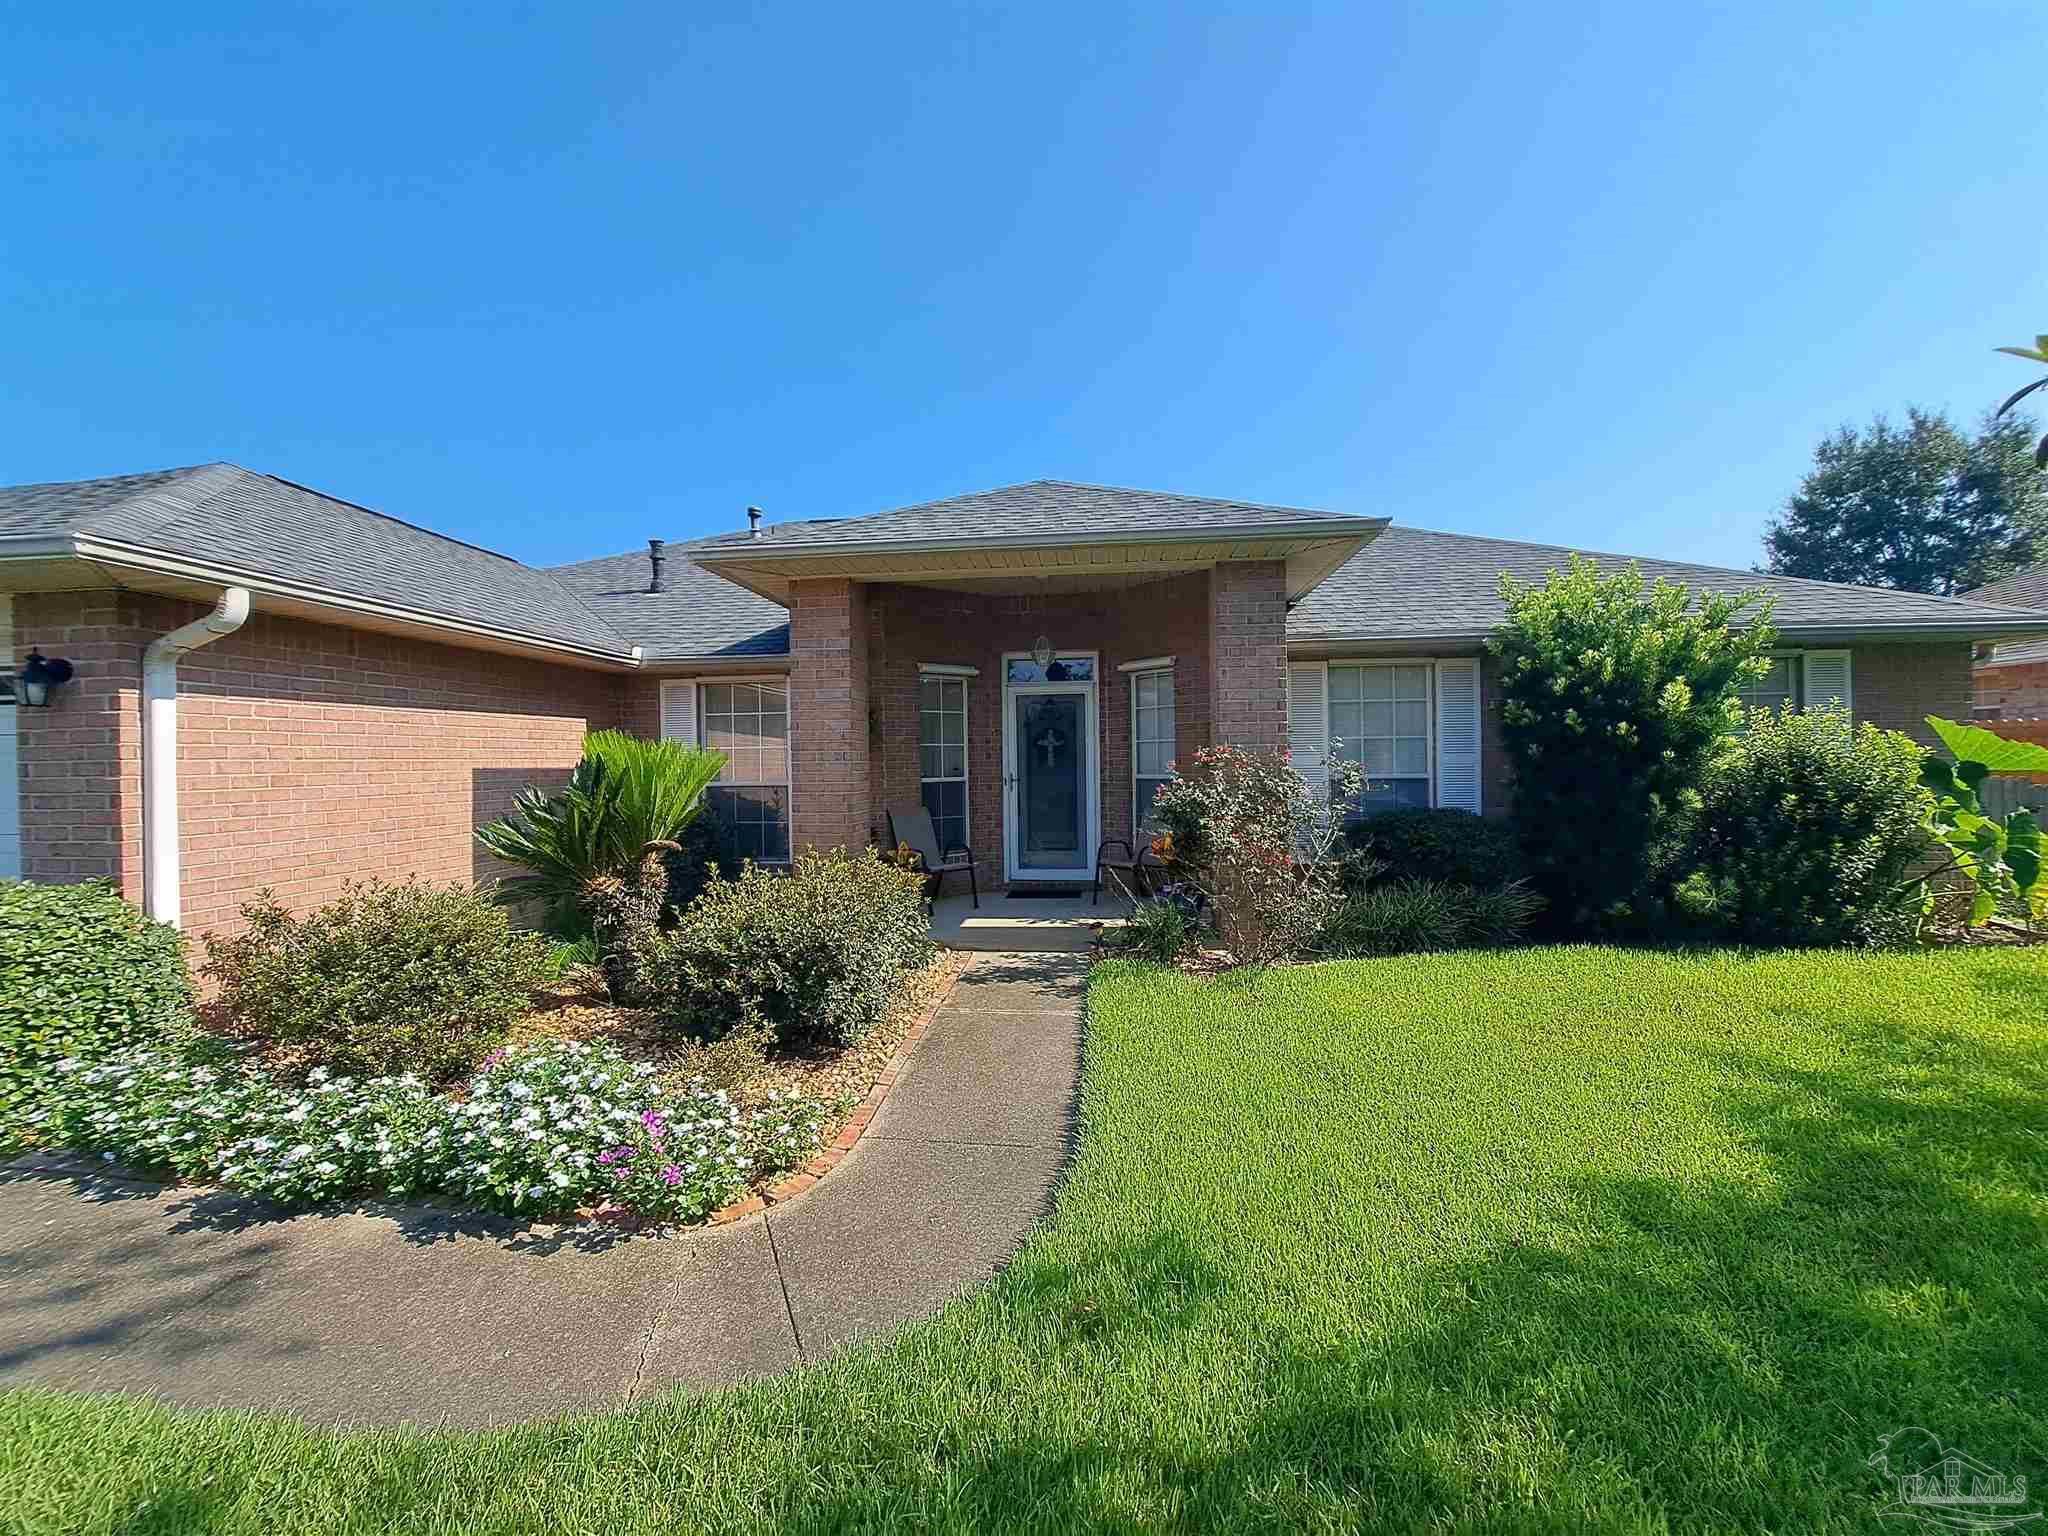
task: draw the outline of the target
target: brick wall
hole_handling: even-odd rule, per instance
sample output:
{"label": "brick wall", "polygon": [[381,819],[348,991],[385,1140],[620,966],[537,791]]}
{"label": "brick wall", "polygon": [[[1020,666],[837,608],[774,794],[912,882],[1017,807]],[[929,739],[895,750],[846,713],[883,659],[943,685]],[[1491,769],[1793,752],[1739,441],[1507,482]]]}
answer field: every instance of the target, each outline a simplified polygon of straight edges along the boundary
{"label": "brick wall", "polygon": [[1217,741],[1270,752],[1286,746],[1286,682],[1287,676],[1285,567],[1281,561],[1221,563],[1210,574],[1210,628],[1214,649],[1212,661],[1213,725]]}
{"label": "brick wall", "polygon": [[1988,719],[2032,719],[2048,717],[2048,660],[2000,665],[1978,665],[1974,673],[1974,708]]}
{"label": "brick wall", "polygon": [[1856,719],[1906,733],[1927,746],[1939,746],[1939,740],[1924,724],[1928,714],[1965,722],[1971,719],[1974,697],[1972,649],[1965,641],[1913,644],[1883,644],[1856,648],[1853,657],[1853,706]]}
{"label": "brick wall", "polygon": [[[372,876],[467,881],[494,872],[470,836],[475,825],[502,814],[525,782],[558,782],[576,762],[585,730],[621,723],[624,679],[615,675],[258,614],[242,630],[188,656],[180,666],[179,775],[183,922],[190,932],[234,930],[240,903],[266,885],[300,910],[332,898],[344,881]],[[21,638],[75,661],[79,676],[50,711],[32,711],[23,746],[26,870],[33,878],[62,879],[110,873],[132,899],[141,899],[140,686],[142,649],[151,639],[202,614],[202,606],[134,593],[23,597],[16,604]]]}
{"label": "brick wall", "polygon": [[107,876],[132,900],[142,900],[140,660],[142,648],[155,635],[141,624],[134,598],[110,591],[62,594],[16,594],[14,631],[17,655],[32,649],[73,662],[76,671],[48,709],[18,709],[23,873],[30,878],[60,882]]}
{"label": "brick wall", "polygon": [[792,671],[790,703],[790,743],[793,785],[791,826],[793,847],[857,848],[867,843],[873,795],[870,776],[868,590],[864,583],[838,579],[793,581],[790,604]]}
{"label": "brick wall", "polygon": [[1131,820],[1131,682],[1119,663],[1164,655],[1175,656],[1176,751],[1184,756],[1210,740],[1208,577],[1199,573],[1110,592],[1070,595],[990,595],[885,585],[872,589],[869,617],[871,699],[880,736],[870,753],[873,797],[868,820],[877,839],[884,835],[886,808],[920,804],[919,663],[977,666],[979,674],[968,682],[968,793],[971,843],[985,863],[985,887],[1001,883],[1005,831],[1002,757],[1004,652],[1028,652],[1041,633],[1061,650],[1097,650],[1102,835],[1128,838]]}

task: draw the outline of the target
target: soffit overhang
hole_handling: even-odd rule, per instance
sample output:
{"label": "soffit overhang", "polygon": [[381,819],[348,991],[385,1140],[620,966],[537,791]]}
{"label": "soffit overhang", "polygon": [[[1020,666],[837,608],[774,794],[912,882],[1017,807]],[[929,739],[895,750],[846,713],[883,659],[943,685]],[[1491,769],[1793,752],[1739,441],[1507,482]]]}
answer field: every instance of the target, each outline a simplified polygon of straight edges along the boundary
{"label": "soffit overhang", "polygon": [[892,540],[868,544],[846,541],[805,545],[765,539],[692,549],[688,556],[701,567],[773,601],[787,605],[792,581],[842,579],[992,593],[1076,592],[1118,589],[1233,562],[1278,561],[1285,563],[1288,599],[1304,596],[1377,536],[1389,520],[1358,518],[1333,529],[1331,519],[1291,525],[1089,536]]}

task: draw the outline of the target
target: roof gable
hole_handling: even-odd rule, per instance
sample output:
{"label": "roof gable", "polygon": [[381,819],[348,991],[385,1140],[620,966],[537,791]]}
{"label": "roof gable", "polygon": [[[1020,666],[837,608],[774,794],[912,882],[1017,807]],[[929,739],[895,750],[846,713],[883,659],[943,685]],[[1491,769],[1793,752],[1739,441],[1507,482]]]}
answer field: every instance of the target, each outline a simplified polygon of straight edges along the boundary
{"label": "roof gable", "polygon": [[828,548],[835,545],[950,540],[1081,537],[1118,534],[1193,533],[1222,528],[1289,527],[1305,523],[1328,523],[1336,533],[1351,525],[1366,533],[1376,521],[1339,513],[1054,480],[1038,480],[855,517],[786,522],[763,526],[758,539],[747,532],[718,535],[695,546],[714,556],[735,548]]}
{"label": "roof gable", "polygon": [[2044,562],[1961,595],[1967,600],[2033,609],[2048,609],[2048,562]]}

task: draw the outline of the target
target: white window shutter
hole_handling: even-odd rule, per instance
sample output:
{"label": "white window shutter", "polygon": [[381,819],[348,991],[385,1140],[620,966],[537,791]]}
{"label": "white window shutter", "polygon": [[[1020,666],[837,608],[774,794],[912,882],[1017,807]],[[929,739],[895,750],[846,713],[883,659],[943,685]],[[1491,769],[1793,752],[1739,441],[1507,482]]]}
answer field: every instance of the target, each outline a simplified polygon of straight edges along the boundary
{"label": "white window shutter", "polygon": [[1805,708],[1823,709],[1836,700],[1854,717],[1852,652],[1844,650],[1810,650],[1803,654],[1804,680],[1803,689]]}
{"label": "white window shutter", "polygon": [[1325,789],[1328,783],[1329,723],[1327,692],[1327,662],[1290,664],[1288,675],[1287,701],[1289,762],[1313,789]]}
{"label": "white window shutter", "polygon": [[665,739],[672,739],[694,744],[698,741],[696,715],[696,683],[688,681],[663,681],[660,690],[661,736]]}
{"label": "white window shutter", "polygon": [[1436,804],[1440,807],[1460,809],[1476,813],[1481,810],[1481,766],[1480,663],[1475,659],[1446,659],[1436,663],[1437,735]]}

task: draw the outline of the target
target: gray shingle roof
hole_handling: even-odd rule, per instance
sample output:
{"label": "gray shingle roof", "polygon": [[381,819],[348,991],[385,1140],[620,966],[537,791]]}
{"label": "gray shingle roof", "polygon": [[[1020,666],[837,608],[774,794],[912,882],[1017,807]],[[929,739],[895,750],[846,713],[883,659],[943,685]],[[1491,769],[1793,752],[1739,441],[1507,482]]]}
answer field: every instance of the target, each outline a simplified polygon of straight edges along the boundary
{"label": "gray shingle roof", "polygon": [[549,571],[628,641],[642,646],[645,660],[713,657],[784,656],[790,650],[787,610],[692,563],[687,555],[693,544],[670,543],[665,564],[669,589],[659,594],[646,591],[651,571],[648,552],[643,550],[555,567]]}
{"label": "gray shingle roof", "polygon": [[1968,600],[2027,608],[2048,609],[2048,561],[2016,573],[2006,578],[1962,594]]}
{"label": "gray shingle roof", "polygon": [[534,639],[624,657],[631,644],[556,577],[514,560],[286,481],[222,462],[203,466],[65,484],[0,488],[0,535],[91,536],[449,619],[485,625]]}
{"label": "gray shingle roof", "polygon": [[[1505,614],[1496,584],[1503,569],[1526,581],[1540,581],[1548,570],[1566,566],[1571,549],[1394,526],[1382,533],[1297,605],[1288,618],[1291,641],[1343,638],[1427,639],[1478,634],[1491,629]],[[1778,596],[1773,621],[1779,629],[1885,627],[1890,625],[2000,623],[2033,617],[2024,610],[1980,602],[1776,576],[1673,561],[1588,552],[1604,566],[1617,568],[1633,559],[1647,578],[1665,577],[1697,591],[1734,592],[1762,585]]]}
{"label": "gray shingle roof", "polygon": [[763,526],[759,541],[743,530],[702,541],[698,547],[722,555],[736,546],[829,547],[835,544],[1036,535],[1047,538],[1198,531],[1202,529],[1269,525],[1277,527],[1324,521],[1340,525],[1358,520],[1347,514],[1050,480],[1040,480],[852,518],[786,522]]}

